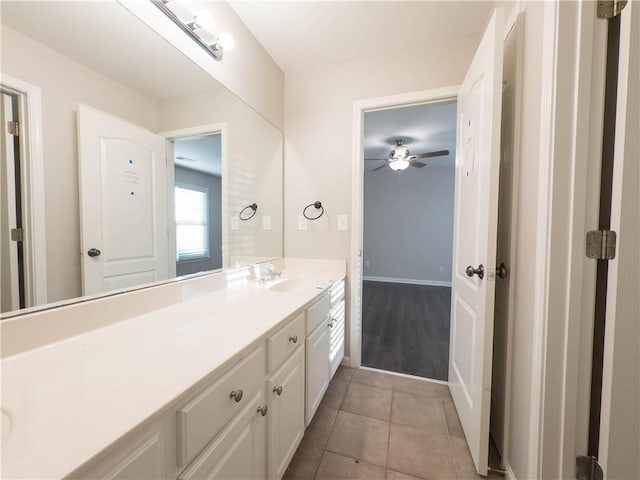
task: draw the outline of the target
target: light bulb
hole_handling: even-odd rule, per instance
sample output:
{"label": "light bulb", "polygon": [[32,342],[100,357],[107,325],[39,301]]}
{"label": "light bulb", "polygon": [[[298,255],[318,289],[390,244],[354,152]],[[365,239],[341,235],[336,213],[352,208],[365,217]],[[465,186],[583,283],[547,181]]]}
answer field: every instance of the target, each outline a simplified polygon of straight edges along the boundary
{"label": "light bulb", "polygon": [[398,159],[398,160],[391,161],[389,164],[390,168],[395,171],[400,171],[404,170],[409,167],[410,162],[406,160],[402,159]]}
{"label": "light bulb", "polygon": [[209,31],[209,32],[213,33],[215,27],[215,23],[213,17],[207,12],[198,13],[195,17],[195,22],[198,28]]}
{"label": "light bulb", "polygon": [[166,3],[166,7],[178,18],[185,23],[188,23],[192,21],[194,17],[190,11],[185,5],[178,1],[174,0]]}
{"label": "light bulb", "polygon": [[232,36],[228,33],[223,33],[218,37],[217,44],[224,49],[232,49],[235,44],[235,43]]}

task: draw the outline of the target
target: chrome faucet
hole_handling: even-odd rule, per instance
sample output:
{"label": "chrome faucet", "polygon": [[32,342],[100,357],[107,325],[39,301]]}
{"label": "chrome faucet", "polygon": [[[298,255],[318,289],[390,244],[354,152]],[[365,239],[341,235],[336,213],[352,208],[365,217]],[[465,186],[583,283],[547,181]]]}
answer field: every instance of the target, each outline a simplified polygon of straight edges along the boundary
{"label": "chrome faucet", "polygon": [[260,282],[266,282],[274,280],[282,276],[282,272],[277,272],[273,263],[269,263],[261,266],[260,271]]}

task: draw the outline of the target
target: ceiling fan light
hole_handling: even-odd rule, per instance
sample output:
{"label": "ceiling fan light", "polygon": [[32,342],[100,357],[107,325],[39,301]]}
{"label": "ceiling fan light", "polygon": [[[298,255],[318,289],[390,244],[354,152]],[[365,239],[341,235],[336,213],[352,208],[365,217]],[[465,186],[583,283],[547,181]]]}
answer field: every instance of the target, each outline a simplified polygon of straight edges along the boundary
{"label": "ceiling fan light", "polygon": [[398,160],[394,160],[389,163],[390,168],[395,171],[401,171],[407,169],[410,164],[411,163],[407,160],[401,159],[396,159]]}

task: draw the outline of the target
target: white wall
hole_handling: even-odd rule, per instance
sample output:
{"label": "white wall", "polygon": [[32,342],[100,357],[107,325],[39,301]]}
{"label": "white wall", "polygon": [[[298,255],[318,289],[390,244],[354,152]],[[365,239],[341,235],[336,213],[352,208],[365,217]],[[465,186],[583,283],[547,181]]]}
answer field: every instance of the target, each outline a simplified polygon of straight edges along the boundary
{"label": "white wall", "polygon": [[401,281],[430,284],[451,284],[453,232],[454,165],[438,166],[429,164],[422,168],[410,168],[401,172],[393,172],[388,168],[377,171],[366,171],[364,177],[364,221],[363,246],[364,276],[382,279],[395,279]]}
{"label": "white wall", "polygon": [[48,302],[81,296],[80,259],[80,242],[76,112],[78,103],[84,103],[156,131],[159,106],[155,101],[105,76],[85,67],[79,63],[3,25],[1,29],[1,69],[3,73],[40,87],[42,92],[43,136],[47,253],[47,280]]}

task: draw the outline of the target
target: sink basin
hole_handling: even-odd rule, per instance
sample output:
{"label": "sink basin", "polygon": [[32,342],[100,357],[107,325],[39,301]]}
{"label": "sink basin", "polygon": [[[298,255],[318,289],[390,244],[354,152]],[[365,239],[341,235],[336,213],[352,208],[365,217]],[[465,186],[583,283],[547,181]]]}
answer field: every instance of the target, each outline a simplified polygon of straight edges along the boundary
{"label": "sink basin", "polygon": [[10,436],[13,429],[13,420],[9,413],[8,413],[4,409],[0,410],[1,414],[0,422],[1,430],[1,443],[3,446]]}
{"label": "sink basin", "polygon": [[266,288],[271,291],[280,292],[289,292],[301,290],[313,287],[308,281],[304,281],[300,279],[283,278],[275,281]]}

